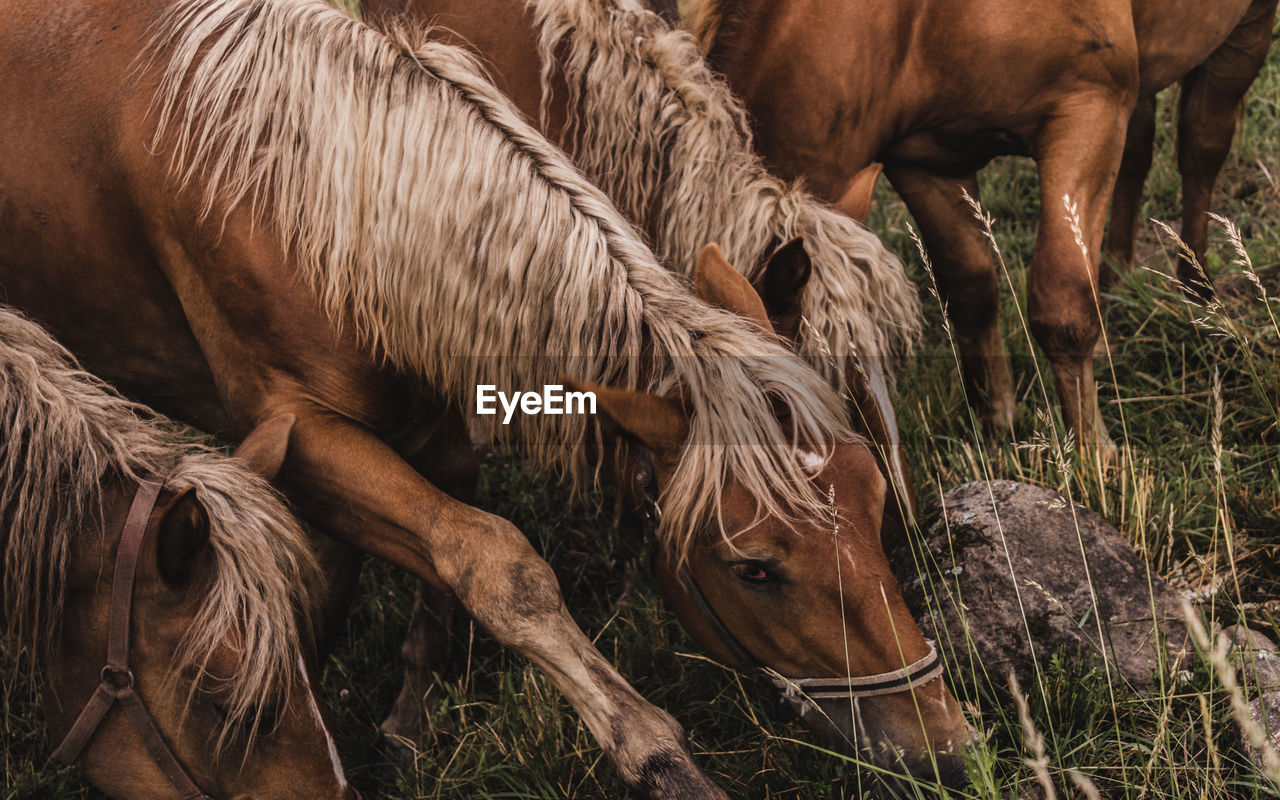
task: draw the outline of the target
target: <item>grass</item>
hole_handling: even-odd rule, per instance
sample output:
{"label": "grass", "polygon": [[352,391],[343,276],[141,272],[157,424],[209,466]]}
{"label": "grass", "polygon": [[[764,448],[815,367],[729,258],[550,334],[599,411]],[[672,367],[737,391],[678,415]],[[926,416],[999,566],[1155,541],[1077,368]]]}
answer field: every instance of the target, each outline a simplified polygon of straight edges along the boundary
{"label": "grass", "polygon": [[[982,174],[981,197],[1007,268],[1002,313],[1018,386],[1020,442],[987,443],[970,426],[939,308],[926,294],[929,338],[902,381],[896,406],[922,502],[967,481],[993,476],[1058,488],[1102,513],[1146,558],[1154,572],[1199,598],[1198,610],[1223,625],[1243,621],[1275,638],[1280,626],[1280,302],[1264,303],[1221,226],[1216,226],[1208,268],[1220,278],[1222,305],[1206,310],[1187,305],[1169,281],[1174,251],[1153,225],[1142,225],[1137,268],[1119,280],[1104,310],[1115,370],[1099,367],[1103,415],[1125,454],[1121,468],[1107,475],[1077,462],[1057,436],[1053,397],[1045,397],[1012,297],[1021,295],[1039,210],[1034,169],[1027,160],[1001,159]],[[643,543],[612,531],[610,494],[575,503],[518,464],[496,455],[485,463],[478,505],[514,520],[555,568],[572,610],[595,644],[649,700],[677,714],[702,764],[732,796],[750,798],[848,798],[878,783],[872,772],[817,748],[802,727],[769,721],[751,685],[702,657],[658,599]],[[377,747],[377,725],[398,690],[398,654],[413,588],[404,575],[371,563],[344,636],[323,681],[350,776],[366,795],[390,798],[601,798],[627,795],[580,720],[540,674],[461,619],[454,628],[455,659],[433,685],[433,734],[411,770],[396,772]],[[1080,792],[1071,770],[1085,776],[1109,798],[1253,798],[1276,794],[1243,760],[1221,676],[1201,660],[1189,665],[1185,682],[1143,695],[1112,685],[1098,669],[1053,658],[1043,663],[1022,715],[1004,679],[953,671],[949,678],[986,740],[970,763],[973,797],[1045,796],[1045,780],[1059,793]],[[1239,227],[1241,244],[1257,278],[1274,299],[1280,293],[1280,50],[1275,48],[1251,95],[1241,132],[1220,181],[1214,209]],[[98,795],[47,759],[52,745],[39,722],[37,697],[16,653],[0,651],[1,800]],[[1181,207],[1172,147],[1174,102],[1166,93],[1159,111],[1157,153],[1141,217],[1173,221]],[[870,224],[927,284],[901,203],[884,187]]]}

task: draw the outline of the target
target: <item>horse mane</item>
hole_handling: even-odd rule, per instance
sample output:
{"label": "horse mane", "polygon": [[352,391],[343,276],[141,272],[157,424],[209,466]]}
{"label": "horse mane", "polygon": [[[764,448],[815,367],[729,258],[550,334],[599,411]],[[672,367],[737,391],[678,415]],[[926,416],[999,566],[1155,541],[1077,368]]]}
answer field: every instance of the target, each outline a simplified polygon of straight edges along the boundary
{"label": "horse mane", "polygon": [[787,183],[769,173],[754,150],[746,110],[707,65],[691,35],[674,29],[634,0],[525,0],[538,21],[545,104],[553,73],[559,69],[568,87],[569,135],[574,143],[575,163],[631,216],[656,236],[659,255],[690,276],[703,244],[717,240],[729,261],[753,281],[761,274],[771,247],[801,236],[815,266],[804,295],[798,351],[840,391],[845,389],[845,358],[884,358],[883,372],[892,379],[890,357],[910,351],[922,328],[918,296],[900,261],[868,229],[806,192],[799,183]]}
{"label": "horse mane", "polygon": [[703,53],[710,53],[715,44],[719,40],[722,30],[733,22],[732,7],[726,0],[689,0],[682,26],[691,33]]}
{"label": "horse mane", "polygon": [[62,618],[68,566],[83,536],[113,536],[102,528],[104,486],[127,484],[145,476],[160,479],[171,492],[193,487],[208,513],[213,567],[171,670],[171,678],[205,671],[210,655],[228,639],[242,648],[240,663],[228,687],[228,731],[243,722],[255,730],[261,708],[288,693],[315,605],[320,572],[303,531],[270,485],[240,463],[188,438],[176,425],[144,406],[128,401],[96,377],[80,369],[74,358],[39,325],[0,305],[0,578],[3,630],[43,663],[55,656],[56,631]]}
{"label": "horse mane", "polygon": [[[470,408],[478,383],[523,391],[559,382],[560,373],[588,382],[682,396],[690,412],[689,444],[664,492],[663,537],[677,553],[685,553],[731,478],[759,499],[759,514],[825,517],[825,502],[791,449],[794,437],[823,447],[850,436],[835,392],[774,337],[696,298],[682,279],[662,267],[618,211],[485,80],[480,65],[462,49],[427,41],[421,32],[385,36],[317,0],[181,0],[158,27],[150,58],[166,63],[157,101],[157,144],[172,147],[174,174],[182,181],[204,178],[206,210],[247,202],[271,225],[334,321],[348,320],[379,357],[432,383],[443,395]],[[506,427],[495,417],[472,417],[494,441],[513,445],[540,467],[559,469],[576,488],[593,481],[589,417],[540,415]]]}

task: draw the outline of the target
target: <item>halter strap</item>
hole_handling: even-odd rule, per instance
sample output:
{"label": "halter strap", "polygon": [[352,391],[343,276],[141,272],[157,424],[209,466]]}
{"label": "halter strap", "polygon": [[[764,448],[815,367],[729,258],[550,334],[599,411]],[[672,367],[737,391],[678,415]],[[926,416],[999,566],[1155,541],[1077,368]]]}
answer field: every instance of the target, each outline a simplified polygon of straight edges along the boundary
{"label": "halter strap", "polygon": [[136,491],[119,540],[114,571],[108,625],[107,660],[102,670],[100,683],[53,754],[54,758],[71,766],[77,760],[113,705],[118,702],[145,748],[161,771],[185,800],[211,800],[199,788],[171,750],[136,689],[134,675],[129,665],[129,636],[136,567],[146,527],[162,488],[161,482],[141,480]]}

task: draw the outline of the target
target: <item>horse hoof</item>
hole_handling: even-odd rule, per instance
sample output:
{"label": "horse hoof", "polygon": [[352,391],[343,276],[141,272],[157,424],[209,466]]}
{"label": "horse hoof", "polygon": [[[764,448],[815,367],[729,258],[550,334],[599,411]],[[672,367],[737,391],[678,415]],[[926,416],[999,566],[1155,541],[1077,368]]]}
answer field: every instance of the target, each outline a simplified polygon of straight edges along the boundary
{"label": "horse hoof", "polygon": [[400,770],[407,770],[412,769],[421,750],[417,742],[408,737],[392,733],[382,732],[380,736],[380,748],[388,758],[389,762]]}

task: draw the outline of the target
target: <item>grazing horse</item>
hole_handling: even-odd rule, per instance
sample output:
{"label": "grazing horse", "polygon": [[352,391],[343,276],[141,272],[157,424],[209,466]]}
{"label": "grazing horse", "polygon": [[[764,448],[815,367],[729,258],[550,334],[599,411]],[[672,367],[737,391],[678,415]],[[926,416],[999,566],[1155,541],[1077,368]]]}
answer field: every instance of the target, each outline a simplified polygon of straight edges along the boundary
{"label": "grazing horse", "polygon": [[[756,286],[783,335],[847,400],[853,425],[873,442],[894,491],[890,519],[896,526],[915,513],[912,488],[889,395],[896,357],[911,347],[920,327],[917,297],[898,260],[869,231],[847,219],[796,184],[788,184],[767,173],[754,151],[742,106],[707,69],[694,42],[636,2],[552,0],[363,0],[361,6],[370,23],[392,30],[407,24],[427,28],[427,35],[471,48],[485,62],[500,89],[553,141],[561,142],[587,177],[649,233],[663,262],[692,277],[702,245],[713,240]],[[853,196],[852,205],[864,209],[873,184]],[[665,15],[669,4],[649,2]],[[798,296],[791,286],[806,286]]]}
{"label": "grazing horse", "polygon": [[[914,511],[913,491],[889,394],[895,356],[908,348],[919,327],[916,294],[897,260],[874,235],[794,184],[789,185],[767,173],[755,152],[741,105],[707,69],[694,41],[634,3],[611,0],[363,0],[364,16],[385,31],[413,25],[432,37],[471,48],[486,64],[496,83],[549,138],[565,145],[578,167],[651,236],[664,262],[692,277],[704,242],[716,241],[761,294],[774,329],[823,374],[845,400],[855,428],[868,436],[893,490],[886,511],[885,542],[897,542]],[[414,631],[407,643],[405,688],[383,727],[392,738],[412,738],[417,705],[431,663],[409,643],[425,640],[430,616],[416,613]],[[845,207],[867,208],[873,183],[866,182],[861,192],[850,192]]]}
{"label": "grazing horse", "polygon": [[512,422],[469,413],[469,425],[583,486],[609,464],[625,487],[644,481],[660,507],[668,602],[700,605],[693,634],[713,652],[731,635],[757,663],[789,678],[846,686],[833,702],[861,710],[842,732],[925,774],[956,772],[969,729],[938,672],[935,655],[905,608],[878,543],[886,485],[866,444],[852,437],[832,387],[757,323],[703,302],[661,265],[609,201],[523,120],[464,51],[436,43],[391,40],[317,0],[93,0],[43,6],[3,0],[0,67],[24,79],[0,84],[0,283],[10,300],[42,318],[95,370],[193,425],[235,437],[264,426],[277,433],[281,484],[301,512],[325,532],[445,590],[500,642],[540,666],[576,709],[624,780],[650,797],[724,797],[694,762],[680,725],[637,695],[569,617],[553,573],[513,524],[447,496],[410,463],[440,457],[438,451],[401,457],[445,408],[474,410],[478,384],[533,392],[567,374],[599,388],[601,415],[528,415]]}
{"label": "grazing horse", "polygon": [[[819,195],[838,199],[861,168],[878,159],[919,225],[960,349],[966,393],[989,430],[1011,430],[1015,414],[1012,382],[997,319],[998,277],[983,233],[963,192],[977,199],[976,171],[998,154],[1033,155],[1038,165],[1043,211],[1027,279],[1029,328],[1049,357],[1065,420],[1080,442],[1110,443],[1098,411],[1092,356],[1101,328],[1098,298],[1106,205],[1114,187],[1113,220],[1106,250],[1129,262],[1141,187],[1150,162],[1155,93],[1182,79],[1178,156],[1184,191],[1183,234],[1198,258],[1204,254],[1206,215],[1214,182],[1228,150],[1235,126],[1234,110],[1264,62],[1278,0],[1089,0],[1085,3],[954,0],[938,3],[851,4],[834,0],[696,0],[687,23],[753,116],[758,146],[768,162],[785,176],[804,177]],[[1201,281],[1184,263],[1178,275],[1190,287]]]}
{"label": "grazing horse", "polygon": [[311,686],[303,653],[320,574],[306,538],[282,501],[245,463],[183,438],[175,426],[120,396],[78,367],[70,355],[36,324],[0,306],[0,579],[4,603],[4,632],[26,647],[43,676],[46,717],[54,737],[63,741],[54,756],[76,765],[91,783],[116,798],[190,797],[353,798]]}

